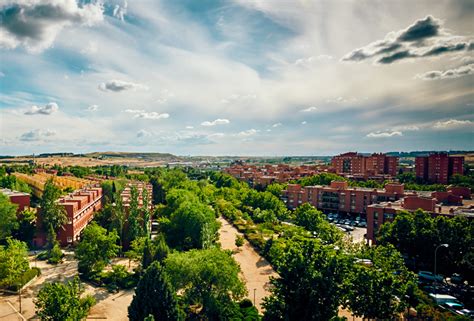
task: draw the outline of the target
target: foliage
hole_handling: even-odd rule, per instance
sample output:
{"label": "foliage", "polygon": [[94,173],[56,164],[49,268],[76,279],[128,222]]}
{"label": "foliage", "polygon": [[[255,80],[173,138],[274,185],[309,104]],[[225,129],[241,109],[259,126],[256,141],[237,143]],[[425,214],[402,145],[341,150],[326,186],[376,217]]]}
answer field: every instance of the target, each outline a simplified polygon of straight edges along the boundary
{"label": "foliage", "polygon": [[13,231],[19,228],[19,224],[17,218],[17,211],[18,205],[11,203],[8,197],[2,193],[0,193],[0,241],[4,240],[8,237],[12,235]]}
{"label": "foliage", "polygon": [[182,294],[183,300],[187,305],[198,306],[202,306],[202,313],[210,320],[217,320],[228,319],[229,314],[234,313],[235,307],[234,300],[242,298],[246,291],[244,285],[239,277],[240,268],[229,253],[216,248],[204,250],[192,250],[180,253],[178,252],[170,254],[165,261],[165,265],[166,271],[170,278],[171,283],[176,291]]}
{"label": "foliage", "polygon": [[58,242],[56,241],[52,248],[49,250],[48,259],[48,263],[53,264],[57,264],[61,262],[63,255],[63,254]]}
{"label": "foliage", "polygon": [[171,215],[169,225],[165,228],[165,232],[167,240],[172,247],[184,250],[195,248],[201,249],[203,248],[207,248],[214,242],[217,237],[218,224],[215,219],[214,211],[208,206],[199,202],[184,201],[179,206]]}
{"label": "foliage", "polygon": [[241,247],[244,243],[244,239],[241,235],[237,235],[235,240],[235,244],[237,247]]}
{"label": "foliage", "polygon": [[112,270],[100,273],[100,281],[104,283],[110,291],[115,291],[120,288],[123,289],[130,289],[137,285],[137,281],[135,275],[129,272],[128,272],[127,268],[123,265],[118,264],[112,266]]}
{"label": "foliage", "polygon": [[126,236],[127,244],[130,244],[134,240],[140,236],[141,236],[141,228],[139,220],[140,220],[139,197],[139,192],[136,186],[131,186],[131,192],[129,208],[128,215],[128,226]]}
{"label": "foliage", "polygon": [[361,317],[383,319],[391,319],[398,313],[402,312],[407,306],[406,298],[408,294],[408,287],[415,285],[416,277],[406,269],[403,259],[398,251],[392,246],[388,246],[366,247],[359,253],[358,258],[369,260],[373,263],[368,265],[356,262],[352,268],[346,279],[345,294],[346,304],[355,315]]}
{"label": "foliage", "polygon": [[81,294],[85,291],[77,278],[64,284],[59,282],[51,283],[46,283],[44,287],[39,292],[35,301],[34,301],[38,317],[42,320],[82,320],[87,316],[91,306],[95,304],[95,299],[89,295],[81,298]]}
{"label": "foliage", "polygon": [[105,266],[109,263],[110,259],[116,256],[119,250],[119,246],[116,244],[118,237],[116,231],[108,232],[103,228],[99,226],[94,222],[90,223],[84,231],[80,242],[76,248],[76,257],[78,260],[78,269],[85,277],[89,277],[102,271]]}
{"label": "foliage", "polygon": [[270,193],[279,198],[281,197],[282,193],[282,192],[287,186],[286,184],[274,183],[269,185],[268,185],[265,190],[266,191]]}
{"label": "foliage", "polygon": [[42,219],[44,226],[48,228],[51,226],[56,233],[60,227],[67,223],[67,216],[64,207],[59,205],[56,201],[61,195],[61,191],[56,187],[50,178],[45,184],[41,202],[40,201]]}
{"label": "foliage", "polygon": [[458,186],[467,187],[471,189],[471,192],[474,192],[474,174],[470,173],[467,175],[462,175],[456,174],[451,177],[449,183]]}
{"label": "foliage", "polygon": [[328,222],[325,218],[323,213],[308,203],[305,203],[298,207],[294,212],[295,216],[295,223],[298,225],[303,227],[309,231],[314,232],[314,234],[324,241],[330,243],[334,243],[342,239],[343,234],[333,225]]}
{"label": "foliage", "polygon": [[128,309],[128,316],[131,321],[141,321],[150,315],[156,320],[184,320],[183,315],[179,308],[176,296],[176,292],[172,286],[164,270],[158,262],[154,262],[145,272],[143,276],[140,280],[136,289],[131,304]]}
{"label": "foliage", "polygon": [[13,234],[14,237],[20,240],[27,242],[31,242],[34,236],[36,229],[36,209],[29,208],[31,209],[25,209],[19,213],[18,218],[18,222],[19,226],[17,230]]}
{"label": "foliage", "polygon": [[25,273],[29,268],[28,256],[27,251],[27,247],[26,243],[11,238],[7,238],[6,242],[6,246],[0,246],[0,285],[9,287],[13,285],[18,282],[19,277]]}
{"label": "foliage", "polygon": [[31,188],[24,182],[18,179],[17,178],[16,176],[12,175],[8,175],[4,176],[0,176],[0,187],[22,192],[29,193],[31,193]]}
{"label": "foliage", "polygon": [[469,280],[472,281],[474,277],[474,271],[473,267],[470,263],[474,257],[474,222],[464,217],[458,216],[451,218],[440,216],[434,218],[423,210],[418,210],[413,213],[403,211],[398,214],[393,222],[382,225],[378,234],[378,242],[381,244],[393,244],[397,250],[411,258],[416,260],[418,266],[431,269],[434,263],[434,252],[437,245],[445,243],[449,244],[449,248],[444,248],[438,252],[438,271],[442,273],[450,274],[455,272],[460,273]]}
{"label": "foliage", "polygon": [[271,296],[264,299],[263,305],[265,309],[264,320],[328,320],[337,315],[338,308],[342,301],[344,290],[342,286],[348,263],[347,256],[336,251],[334,247],[321,245],[318,240],[305,239],[292,244],[283,256],[283,262],[278,269],[280,277],[271,281],[273,286]]}

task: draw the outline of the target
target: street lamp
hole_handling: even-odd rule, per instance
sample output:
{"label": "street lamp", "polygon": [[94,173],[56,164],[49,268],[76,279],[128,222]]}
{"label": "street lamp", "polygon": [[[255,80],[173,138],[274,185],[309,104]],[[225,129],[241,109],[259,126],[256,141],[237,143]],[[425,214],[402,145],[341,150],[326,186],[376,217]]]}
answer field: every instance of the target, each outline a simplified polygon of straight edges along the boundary
{"label": "street lamp", "polygon": [[443,247],[448,248],[449,246],[449,245],[445,243],[446,244],[441,244],[436,247],[435,252],[434,270],[434,276],[436,284],[435,287],[435,293],[434,293],[436,296],[438,282],[437,275],[437,252],[440,247]]}

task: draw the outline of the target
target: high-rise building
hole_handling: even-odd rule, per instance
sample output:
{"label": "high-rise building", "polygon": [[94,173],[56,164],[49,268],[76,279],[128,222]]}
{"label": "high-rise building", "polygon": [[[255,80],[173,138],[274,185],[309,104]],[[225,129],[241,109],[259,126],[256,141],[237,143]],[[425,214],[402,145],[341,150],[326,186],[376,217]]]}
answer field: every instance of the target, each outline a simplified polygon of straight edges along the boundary
{"label": "high-rise building", "polygon": [[415,158],[415,169],[417,178],[426,182],[441,184],[448,184],[450,177],[456,174],[463,175],[464,157],[462,156],[450,156],[446,153],[435,153],[427,156],[420,156]]}
{"label": "high-rise building", "polygon": [[350,175],[373,176],[380,176],[385,175],[396,176],[398,168],[398,157],[392,156],[388,156],[382,153],[375,153],[369,156],[365,156],[356,152],[349,152],[333,157],[331,163],[336,173],[340,175]]}

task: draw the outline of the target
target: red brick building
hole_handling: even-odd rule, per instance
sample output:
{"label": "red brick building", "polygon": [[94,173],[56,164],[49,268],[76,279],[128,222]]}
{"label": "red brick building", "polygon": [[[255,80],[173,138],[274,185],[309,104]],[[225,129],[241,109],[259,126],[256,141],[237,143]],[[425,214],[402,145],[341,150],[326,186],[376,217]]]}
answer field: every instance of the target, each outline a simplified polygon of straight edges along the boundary
{"label": "red brick building", "polygon": [[343,181],[334,181],[328,186],[306,186],[304,188],[297,184],[289,184],[286,190],[282,191],[282,198],[289,209],[293,209],[304,203],[309,203],[319,209],[327,211],[339,212],[362,215],[366,214],[367,207],[372,204],[385,201],[395,201],[400,199],[407,195],[402,184],[386,184],[383,189],[378,189],[355,187],[349,187],[347,182]]}
{"label": "red brick building", "polygon": [[467,191],[462,187],[460,191],[454,188],[445,192],[434,192],[429,195],[410,195],[405,197],[401,200],[394,202],[385,202],[377,204],[372,204],[367,207],[367,231],[366,238],[371,243],[375,243],[376,234],[382,224],[393,221],[397,213],[403,210],[412,212],[421,209],[430,213],[434,216],[441,215],[452,217],[456,215],[462,215],[470,218],[474,218],[474,203],[471,201],[464,203],[462,194]]}
{"label": "red brick building", "polygon": [[[60,198],[57,201],[66,211],[68,222],[58,231],[57,238],[62,246],[66,246],[74,243],[80,240],[80,234],[85,228],[89,222],[93,219],[95,212],[99,211],[102,207],[102,188],[98,186],[87,187],[83,189],[79,189],[68,195]],[[37,246],[42,246],[46,244],[46,236],[42,225],[41,210],[38,219],[37,226],[41,228],[37,229],[44,232],[38,233],[33,242]]]}
{"label": "red brick building", "polygon": [[2,193],[8,197],[10,201],[11,202],[18,205],[17,212],[18,213],[19,213],[25,209],[30,207],[30,194],[16,191],[4,188],[2,188],[1,190],[0,188],[0,193]]}
{"label": "red brick building", "polygon": [[375,153],[369,156],[365,156],[356,152],[349,152],[333,157],[331,161],[332,166],[337,174],[346,176],[350,175],[355,176],[360,176],[366,179],[370,177],[383,176],[385,175],[395,177],[398,172],[398,157],[391,156],[381,153]]}
{"label": "red brick building", "polygon": [[464,156],[449,156],[445,153],[435,153],[428,156],[420,156],[415,158],[415,165],[416,177],[421,180],[429,183],[448,184],[450,177],[456,174],[463,175],[464,160]]}

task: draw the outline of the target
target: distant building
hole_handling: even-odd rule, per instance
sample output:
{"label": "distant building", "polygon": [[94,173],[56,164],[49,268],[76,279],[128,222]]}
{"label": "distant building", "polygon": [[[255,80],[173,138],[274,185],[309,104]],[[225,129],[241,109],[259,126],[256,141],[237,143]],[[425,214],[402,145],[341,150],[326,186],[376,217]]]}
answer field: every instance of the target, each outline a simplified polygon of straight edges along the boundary
{"label": "distant building", "polygon": [[365,156],[356,152],[350,152],[341,154],[332,158],[331,164],[334,169],[336,174],[346,176],[362,177],[366,179],[386,176],[395,177],[398,173],[398,157],[392,156],[388,156],[382,153],[375,153],[369,156]]}
{"label": "distant building", "polygon": [[[430,195],[413,195],[407,196],[400,200],[395,202],[386,202],[369,205],[367,209],[367,232],[366,237],[368,242],[375,243],[378,230],[384,223],[393,221],[398,213],[402,210],[412,212],[421,209],[429,213],[433,216],[441,215],[446,217],[465,216],[474,220],[474,203],[471,201],[464,201],[463,196],[467,192],[471,193],[468,188],[456,188],[443,192],[434,192]],[[469,199],[471,198],[469,194]]]}
{"label": "distant building", "polygon": [[428,156],[420,156],[415,158],[415,170],[417,179],[434,184],[448,184],[450,178],[456,174],[463,175],[464,167],[464,156],[450,156],[446,153],[435,153]]}
{"label": "distant building", "polygon": [[7,196],[11,202],[18,205],[17,213],[19,213],[25,209],[30,207],[30,194],[22,192],[20,192],[5,188],[1,188],[3,189],[0,189],[0,193],[1,193]]}

